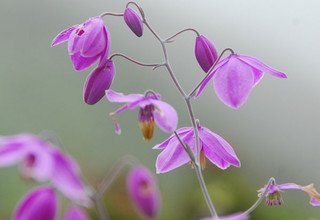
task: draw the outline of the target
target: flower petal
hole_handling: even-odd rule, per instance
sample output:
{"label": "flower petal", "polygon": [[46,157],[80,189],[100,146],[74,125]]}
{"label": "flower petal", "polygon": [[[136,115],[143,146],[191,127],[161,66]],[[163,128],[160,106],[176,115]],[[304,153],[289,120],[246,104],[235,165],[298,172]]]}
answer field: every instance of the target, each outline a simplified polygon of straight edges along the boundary
{"label": "flower petal", "polygon": [[65,212],[64,216],[64,220],[89,220],[89,219],[86,214],[85,211],[84,211],[80,208],[76,206],[71,206],[73,207],[69,207],[67,211]]}
{"label": "flower petal", "polygon": [[107,43],[105,49],[104,47],[104,51],[102,51],[99,63],[99,66],[105,66],[106,62],[108,61],[108,57],[111,41],[111,37],[109,32],[106,26],[104,24],[103,30],[104,38],[105,38]]}
{"label": "flower petal", "polygon": [[240,61],[232,54],[231,57],[227,63],[216,71],[216,76],[214,82],[214,87],[217,94],[220,100],[225,104],[232,108],[239,108],[247,99],[254,85],[254,70],[248,65]]}
{"label": "flower petal", "polygon": [[1,137],[0,140],[0,167],[3,167],[15,165],[21,161],[25,155],[27,151],[25,143],[29,141],[30,141],[30,139],[28,135],[16,135],[18,136],[8,137]]}
{"label": "flower petal", "polygon": [[71,61],[73,65],[73,67],[76,71],[80,71],[84,70],[88,68],[96,62],[99,57],[100,56],[92,57],[83,57],[79,54],[81,53],[80,52],[70,55]]}
{"label": "flower petal", "polygon": [[66,29],[61,32],[54,38],[52,42],[51,47],[58,45],[68,40],[70,36],[70,34],[79,26],[77,25],[70,27]]}
{"label": "flower petal", "polygon": [[151,99],[151,101],[156,107],[156,108],[153,113],[154,118],[156,122],[160,129],[162,129],[164,132],[171,133],[175,130],[176,130],[178,122],[178,117],[177,113],[173,107],[167,103],[159,100]]}
{"label": "flower petal", "polygon": [[201,84],[199,88],[196,93],[196,97],[200,95],[204,89],[205,87],[214,75],[218,69],[222,67],[229,61],[230,57],[230,56],[218,62],[216,66],[213,70],[205,79]]}
{"label": "flower petal", "polygon": [[115,69],[112,61],[111,60],[106,63],[106,66],[104,66],[98,67],[91,72],[88,76],[84,85],[83,93],[83,97],[85,102],[90,105],[96,104],[105,94],[105,90],[109,89],[112,83],[114,77],[115,71]]}
{"label": "flower petal", "polygon": [[[158,156],[156,162],[156,172],[159,173],[166,173],[187,163],[190,161],[190,158],[182,146],[177,138],[173,138],[168,145]],[[184,135],[181,135],[180,138],[191,147],[192,150],[194,150],[193,132],[191,132]]]}
{"label": "flower petal", "polygon": [[260,70],[261,71],[269,74],[279,78],[287,78],[286,74],[272,68],[266,65],[262,62],[259,60],[255,58],[250,56],[240,55],[236,55],[238,59],[239,59],[256,69]]}
{"label": "flower petal", "polygon": [[204,143],[203,148],[204,152],[206,156],[209,160],[220,168],[225,169],[231,165],[238,167],[240,167],[241,166],[240,161],[236,155],[232,147],[223,138],[209,130],[209,129],[202,127],[199,130],[199,136],[202,142]]}
{"label": "flower petal", "polygon": [[296,189],[302,189],[302,186],[299,185],[294,183],[287,183],[283,184],[280,184],[276,186],[281,190]]}
{"label": "flower petal", "polygon": [[[172,139],[172,138],[176,137],[175,134],[172,134],[170,137],[161,143],[154,146],[152,149],[162,149],[166,148],[169,143]],[[177,132],[179,136],[183,135],[191,131],[192,132],[193,132],[193,128],[189,127],[185,127],[178,129]]]}
{"label": "flower petal", "polygon": [[217,52],[212,42],[209,41],[205,36],[201,35],[196,38],[195,51],[195,55],[198,62],[202,69],[207,73],[210,69],[216,60],[218,56]]}
{"label": "flower petal", "polygon": [[137,101],[139,99],[141,99],[145,96],[141,94],[133,94],[125,95],[122,93],[117,92],[112,90],[106,90],[106,96],[108,100],[108,101],[112,102],[125,103]]}

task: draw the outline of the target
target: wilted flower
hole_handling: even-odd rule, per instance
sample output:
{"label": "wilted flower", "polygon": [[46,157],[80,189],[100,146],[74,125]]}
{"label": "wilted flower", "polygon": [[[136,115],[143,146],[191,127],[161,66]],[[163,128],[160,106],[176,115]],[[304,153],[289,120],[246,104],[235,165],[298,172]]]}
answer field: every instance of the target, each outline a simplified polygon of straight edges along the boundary
{"label": "wilted flower", "polygon": [[83,90],[83,98],[85,102],[86,103],[90,105],[96,104],[105,94],[105,90],[109,89],[112,83],[114,76],[115,72],[115,68],[112,60],[108,60],[106,64],[103,66],[99,66],[90,73],[87,77]]}
{"label": "wilted flower", "polygon": [[88,218],[86,214],[83,210],[83,209],[80,208],[76,206],[71,206],[71,208],[70,206],[66,212],[65,212],[64,216],[64,220],[88,220]]}
{"label": "wilted flower", "polygon": [[132,94],[126,95],[111,90],[107,90],[106,95],[107,99],[111,102],[128,103],[118,109],[114,112],[109,114],[113,117],[117,133],[120,133],[121,131],[119,124],[115,118],[115,116],[127,110],[132,109],[140,107],[138,119],[140,128],[145,139],[150,140],[153,135],[154,124],[156,123],[160,129],[161,129],[165,132],[171,133],[175,130],[177,126],[178,118],[177,114],[175,110],[172,106],[167,103],[160,100],[160,94],[150,94],[146,93],[146,95],[140,94]]}
{"label": "wilted flower", "polygon": [[[310,204],[313,206],[320,206],[320,195],[315,189],[313,184],[307,185],[308,186],[303,186],[293,183],[277,184],[275,182],[271,183],[268,189],[266,196],[266,202],[268,206],[274,206],[283,204],[283,201],[281,193],[284,190],[290,190],[292,189],[297,190],[301,190],[307,193],[310,197]],[[258,193],[259,198],[261,195],[265,190],[267,186],[258,190],[259,194]]]}
{"label": "wilted flower", "polygon": [[196,38],[195,49],[195,55],[198,62],[202,69],[206,72],[208,72],[217,59],[218,55],[216,50],[212,42],[209,41],[205,36],[201,35]]}
{"label": "wilted flower", "polygon": [[141,37],[143,33],[143,24],[142,20],[138,14],[132,9],[130,8],[126,8],[123,15],[125,22],[128,26],[135,34],[136,36]]}
{"label": "wilted flower", "polygon": [[265,73],[267,73],[278,78],[286,78],[287,76],[283,73],[269,67],[260,61],[255,58],[243,55],[233,54],[219,62],[211,73],[202,84],[197,92],[197,96],[201,93],[206,85],[215,74],[214,87],[217,95],[221,101],[230,107],[235,108],[239,108],[247,99],[249,95],[252,90],[259,82]]}
{"label": "wilted flower", "polygon": [[82,24],[73,26],[63,31],[56,36],[52,42],[52,46],[55,46],[63,42],[68,41],[68,50],[73,66],[76,71],[80,71],[85,69],[89,67],[94,63],[100,58],[100,66],[105,64],[107,57],[108,52],[110,45],[110,38],[109,33],[101,17],[95,17],[89,19]]}
{"label": "wilted flower", "polygon": [[158,187],[154,178],[150,171],[144,167],[139,166],[132,169],[129,174],[127,182],[128,189],[130,196],[134,203],[141,213],[148,217],[153,218],[159,213],[160,205],[160,195]]}
{"label": "wilted flower", "polygon": [[[232,165],[240,168],[240,162],[235,153],[233,149],[223,138],[204,127],[199,127],[200,149],[200,159],[201,167],[204,168],[206,159],[207,158],[213,163],[221,169],[225,169]],[[187,163],[190,161],[190,158],[184,149],[180,142],[175,135],[173,135],[160,144],[156,145],[153,149],[164,149],[158,156],[156,161],[156,165],[157,173],[164,173],[170,171]],[[192,127],[186,127],[184,128],[180,128],[177,132],[181,140],[190,147],[194,154],[196,151],[194,131]]]}
{"label": "wilted flower", "polygon": [[[249,216],[244,213],[237,213],[235,214],[234,214],[226,216],[219,217],[219,220],[248,220],[249,218]],[[202,220],[216,220],[216,218],[212,218],[209,217],[201,219]]]}
{"label": "wilted flower", "polygon": [[56,193],[53,188],[46,186],[42,186],[34,189],[25,196],[18,204],[13,217],[14,220],[54,220],[57,212],[57,202],[58,204]]}

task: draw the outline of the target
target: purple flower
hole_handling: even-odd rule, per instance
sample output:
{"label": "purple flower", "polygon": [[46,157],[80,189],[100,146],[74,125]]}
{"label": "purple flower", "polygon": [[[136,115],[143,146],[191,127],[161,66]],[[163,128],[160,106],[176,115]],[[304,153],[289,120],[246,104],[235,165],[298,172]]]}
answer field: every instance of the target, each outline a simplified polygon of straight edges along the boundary
{"label": "purple flower", "polygon": [[54,220],[57,212],[57,198],[56,193],[53,188],[46,186],[42,186],[34,189],[25,196],[18,204],[13,217],[14,220]]}
{"label": "purple flower", "polygon": [[63,31],[56,36],[52,42],[52,46],[55,46],[68,40],[68,50],[73,66],[76,71],[81,71],[89,67],[93,64],[100,58],[100,66],[104,65],[106,61],[110,45],[110,38],[109,33],[103,21],[100,17],[95,17],[89,19],[82,24],[73,26]]}
{"label": "purple flower", "polygon": [[89,197],[84,184],[81,179],[80,169],[78,167],[77,163],[69,156],[62,153],[57,147],[52,144],[47,142],[36,136],[31,134],[20,134],[20,135],[5,137],[0,137],[0,167],[12,166],[18,164],[20,164],[21,175],[25,178],[31,178],[41,182],[49,180],[67,197],[75,202],[85,205],[90,205]]}
{"label": "purple flower", "polygon": [[127,110],[132,109],[140,107],[138,119],[140,128],[145,139],[150,140],[152,137],[155,123],[165,132],[171,133],[175,130],[177,126],[178,118],[177,114],[175,110],[172,106],[167,103],[160,100],[160,94],[152,94],[146,93],[146,95],[140,94],[132,94],[126,95],[110,90],[106,90],[106,96],[109,101],[112,102],[127,103],[118,109],[114,112],[110,114],[113,118],[115,125],[116,129],[116,133],[121,134],[121,129],[119,124],[115,118],[115,116]]}
{"label": "purple flower", "polygon": [[[219,217],[219,220],[248,220],[249,218],[249,216],[243,213],[237,213],[235,214],[229,215],[227,216]],[[212,218],[209,217],[201,219],[202,220],[214,220],[217,218]]]}
{"label": "purple flower", "polygon": [[109,89],[113,80],[115,72],[115,68],[112,60],[108,60],[105,66],[99,66],[90,73],[87,77],[83,90],[83,98],[86,104],[93,105],[100,101],[101,99],[105,94],[105,90]]}
{"label": "purple flower", "polygon": [[195,49],[195,55],[198,62],[202,69],[207,73],[216,60],[218,56],[217,52],[214,46],[205,36],[201,35],[196,38]]}
{"label": "purple flower", "polygon": [[215,75],[214,84],[214,88],[219,99],[224,103],[230,107],[234,108],[238,108],[244,104],[253,88],[257,85],[262,78],[265,72],[278,78],[288,78],[285,74],[269,67],[260,61],[253,57],[242,55],[237,54],[233,54],[228,57],[220,61],[214,69],[202,84],[197,92],[196,96],[200,95],[204,88],[213,76]]}
{"label": "purple flower", "polygon": [[70,206],[66,212],[65,212],[64,216],[64,220],[88,220],[88,218],[86,214],[83,210],[83,209],[80,208],[76,206],[71,206],[71,208]]}
{"label": "purple flower", "polygon": [[5,137],[0,137],[0,167],[5,167],[14,165],[19,164],[22,177],[29,179],[34,179],[38,181],[46,181],[51,177],[54,166],[54,162],[48,150],[49,146],[46,142],[31,134],[20,134],[20,135]]}
{"label": "purple flower", "polygon": [[158,214],[160,207],[160,194],[155,180],[153,176],[149,170],[142,166],[138,166],[131,170],[128,177],[127,184],[129,193],[132,200],[141,213],[148,217],[153,218]]}
{"label": "purple flower", "polygon": [[[309,195],[310,199],[310,204],[313,206],[320,206],[320,195],[316,190],[314,187],[314,183],[306,186],[302,186],[294,183],[276,184],[274,181],[269,187],[266,196],[266,204],[269,206],[275,206],[283,204],[283,201],[281,193],[284,190],[290,190],[292,189],[297,190],[301,190],[305,192]],[[259,198],[264,191],[266,187],[265,185],[265,187],[258,190],[259,194]]]}
{"label": "purple flower", "polygon": [[130,29],[134,32],[136,36],[141,37],[143,33],[143,24],[142,20],[138,14],[132,9],[130,8],[126,8],[123,16],[126,24],[127,24]]}
{"label": "purple flower", "polygon": [[[221,169],[225,169],[232,165],[240,168],[240,162],[235,153],[233,149],[223,138],[204,127],[199,127],[200,149],[200,157],[201,167],[204,168],[205,166],[205,158],[207,158],[213,163]],[[173,135],[160,144],[156,145],[153,149],[164,149],[158,156],[156,162],[156,167],[157,173],[164,173],[170,171],[187,163],[191,160],[175,135]],[[177,132],[182,141],[189,146],[194,154],[196,151],[194,131],[192,127],[183,127],[185,128],[180,128]]]}

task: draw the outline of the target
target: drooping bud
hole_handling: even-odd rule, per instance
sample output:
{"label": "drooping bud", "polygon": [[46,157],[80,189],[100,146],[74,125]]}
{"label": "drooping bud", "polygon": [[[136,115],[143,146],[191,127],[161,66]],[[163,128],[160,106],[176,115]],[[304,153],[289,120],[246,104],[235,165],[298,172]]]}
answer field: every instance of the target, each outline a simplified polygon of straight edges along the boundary
{"label": "drooping bud", "polygon": [[160,207],[160,195],[158,187],[154,178],[150,171],[144,167],[140,166],[131,170],[128,177],[127,183],[129,194],[133,202],[140,212],[144,215],[150,218],[156,217],[159,211]]}
{"label": "drooping bud", "polygon": [[88,218],[86,214],[81,208],[74,206],[70,207],[69,208],[65,213],[64,216],[64,220],[88,220]]}
{"label": "drooping bud", "polygon": [[154,105],[150,104],[151,105],[146,105],[145,107],[141,108],[140,109],[138,118],[139,124],[140,129],[143,135],[144,139],[149,140],[153,137],[153,135],[155,124],[153,113],[154,109],[155,109]]}
{"label": "drooping bud", "polygon": [[43,186],[35,189],[28,193],[19,203],[14,214],[13,219],[16,220],[54,220],[57,212],[57,199],[56,194],[53,188],[47,186]]}
{"label": "drooping bud", "polygon": [[202,69],[206,72],[208,72],[211,67],[217,59],[218,55],[216,50],[212,42],[210,42],[207,38],[202,35],[201,35],[196,38],[195,49],[195,55],[198,62]]}
{"label": "drooping bud", "polygon": [[112,60],[108,60],[105,66],[99,66],[91,72],[88,76],[84,85],[83,92],[83,98],[86,104],[93,105],[100,101],[101,99],[105,94],[105,90],[109,89],[112,83],[114,76],[115,72],[115,68]]}
{"label": "drooping bud", "polygon": [[143,24],[142,20],[138,14],[132,9],[130,8],[126,8],[124,14],[124,19],[129,28],[137,35],[135,36],[141,37],[143,33]]}

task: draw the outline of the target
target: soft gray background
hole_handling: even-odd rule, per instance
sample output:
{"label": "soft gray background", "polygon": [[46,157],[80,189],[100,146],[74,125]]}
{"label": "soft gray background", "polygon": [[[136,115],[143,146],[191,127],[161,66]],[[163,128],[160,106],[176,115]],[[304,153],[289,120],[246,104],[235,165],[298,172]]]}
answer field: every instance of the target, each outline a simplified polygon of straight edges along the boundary
{"label": "soft gray background", "polygon": [[[283,80],[267,75],[254,90],[246,104],[239,110],[230,109],[219,102],[210,83],[195,104],[196,113],[203,125],[221,135],[233,145],[242,163],[242,169],[230,169],[221,174],[211,164],[205,172],[214,200],[222,212],[236,211],[232,198],[226,201],[218,195],[233,188],[241,181],[247,188],[247,198],[235,198],[240,202],[245,199],[244,208],[248,207],[255,199],[255,190],[264,184],[270,176],[276,177],[279,182],[293,181],[302,184],[313,182],[320,188],[319,134],[320,82],[319,52],[320,48],[320,3],[316,0],[301,1],[277,0],[262,1],[248,0],[152,0],[144,1],[139,2],[144,9],[150,22],[162,36],[168,36],[185,27],[194,27],[212,40],[220,51],[226,47],[232,47],[236,52],[251,55],[288,74],[289,79]],[[107,114],[118,106],[103,101],[95,106],[87,106],[82,101],[82,84],[89,70],[79,73],[73,71],[64,45],[50,49],[51,39],[63,29],[105,11],[121,12],[127,1],[95,0],[88,1],[70,0],[40,0],[26,1],[12,0],[0,2],[0,102],[0,135],[7,135],[23,132],[38,133],[45,129],[54,130],[62,141],[64,149],[72,154],[79,162],[88,181],[95,184],[116,160],[123,155],[132,154],[153,170],[157,151],[151,150],[152,146],[168,136],[157,129],[154,138],[151,142],[142,141],[136,122],[137,112],[127,112],[120,117],[124,133],[119,137],[114,134],[112,123]],[[169,173],[158,176],[163,194],[162,219],[191,219],[208,214],[205,208],[193,174],[186,166]],[[163,68],[154,71],[136,66],[119,58],[116,62],[117,74],[112,88],[127,93],[142,92],[149,88],[159,91],[164,99],[173,104],[180,116],[179,126],[189,125],[188,116],[183,102]],[[105,17],[112,37],[112,52],[122,52],[146,62],[160,61],[162,53],[159,45],[147,31],[142,38],[137,39],[124,24],[121,17]],[[182,85],[189,90],[204,76],[193,55],[194,34],[186,33],[170,45],[171,62]],[[0,169],[0,219],[8,219],[15,204],[28,188],[34,185],[20,182],[15,168]],[[320,210],[309,206],[307,195],[299,192],[285,194],[286,206],[275,209],[262,209],[267,213],[278,213],[271,219],[320,219]],[[189,204],[194,193],[202,208]],[[220,188],[213,184],[220,181]],[[295,217],[288,217],[291,211]]]}

